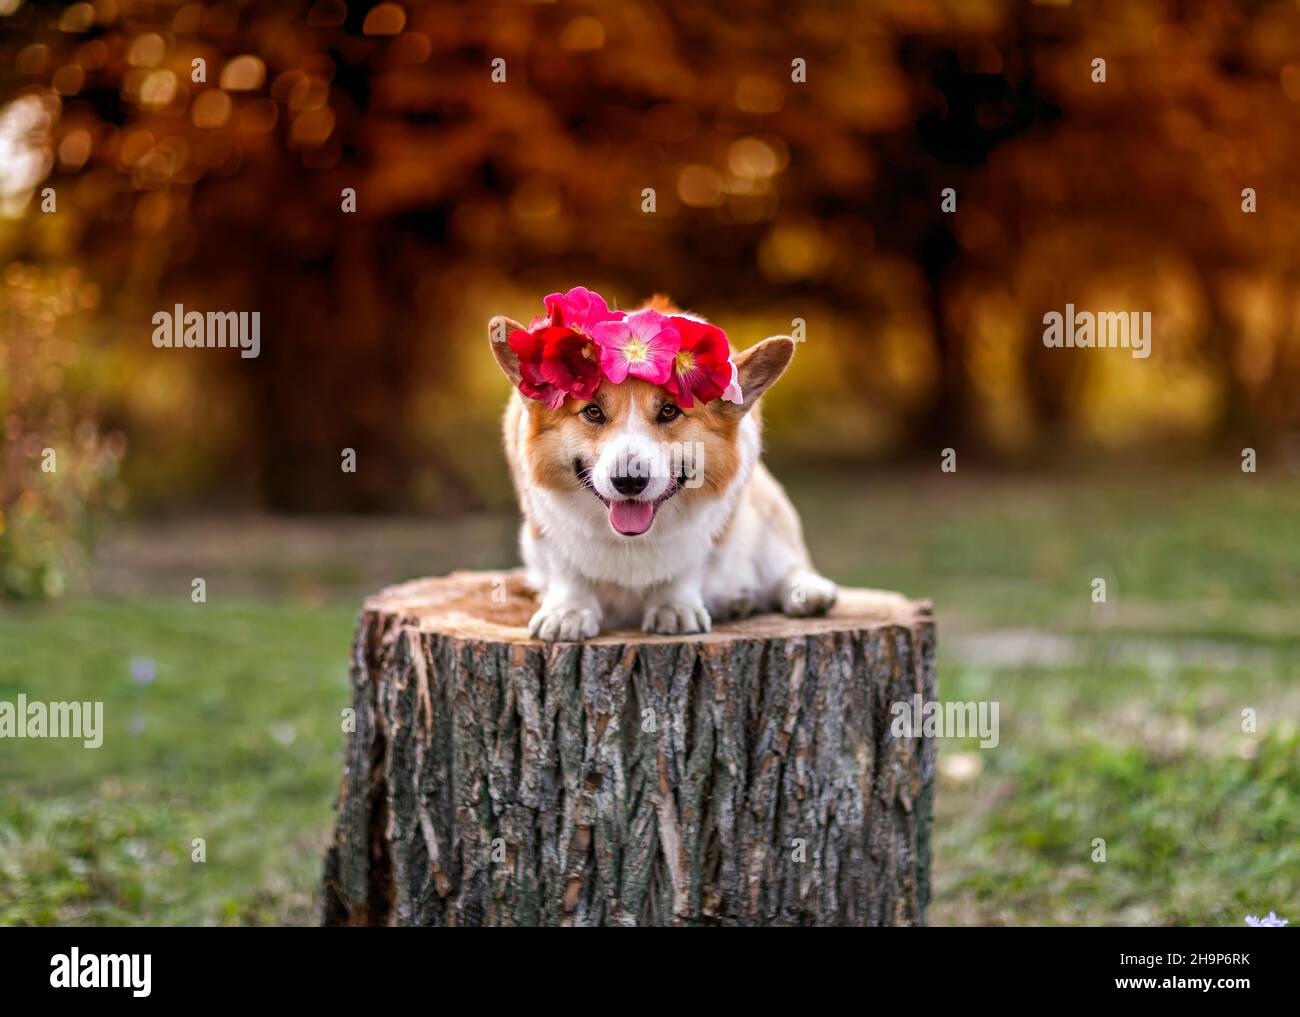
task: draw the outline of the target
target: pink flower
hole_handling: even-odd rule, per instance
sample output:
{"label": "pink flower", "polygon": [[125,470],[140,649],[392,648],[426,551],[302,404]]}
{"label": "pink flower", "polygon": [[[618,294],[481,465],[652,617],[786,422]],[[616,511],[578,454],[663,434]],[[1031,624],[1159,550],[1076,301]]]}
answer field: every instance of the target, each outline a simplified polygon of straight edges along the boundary
{"label": "pink flower", "polygon": [[739,405],[743,403],[743,393],[738,378],[738,371],[734,361],[730,365],[730,380],[726,388],[721,397],[724,401],[728,401]]}
{"label": "pink flower", "polygon": [[605,300],[599,294],[580,286],[571,289],[565,294],[553,293],[543,299],[550,318],[550,325],[568,328],[581,335],[590,336],[597,325],[605,322],[622,320],[625,316],[624,312],[610,310]]}
{"label": "pink flower", "polygon": [[673,358],[680,346],[681,336],[668,317],[647,308],[629,315],[619,321],[607,321],[594,326],[592,336],[601,347],[601,369],[610,382],[618,385],[630,375],[657,385],[665,384],[672,370]]}
{"label": "pink flower", "polygon": [[715,326],[689,318],[674,316],[669,320],[680,334],[680,349],[673,357],[671,374],[664,383],[665,389],[675,397],[679,405],[690,408],[696,400],[706,403],[723,395],[733,377],[733,367],[730,363],[730,347],[724,332]]}

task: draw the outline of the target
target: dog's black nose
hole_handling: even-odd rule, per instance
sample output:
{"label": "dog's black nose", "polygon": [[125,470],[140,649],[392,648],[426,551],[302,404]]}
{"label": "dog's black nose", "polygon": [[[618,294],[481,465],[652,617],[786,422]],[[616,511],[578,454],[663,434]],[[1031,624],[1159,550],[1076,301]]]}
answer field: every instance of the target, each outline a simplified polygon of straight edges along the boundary
{"label": "dog's black nose", "polygon": [[641,493],[647,486],[649,478],[638,476],[624,476],[616,475],[611,478],[612,485],[619,494],[626,496],[631,496]]}

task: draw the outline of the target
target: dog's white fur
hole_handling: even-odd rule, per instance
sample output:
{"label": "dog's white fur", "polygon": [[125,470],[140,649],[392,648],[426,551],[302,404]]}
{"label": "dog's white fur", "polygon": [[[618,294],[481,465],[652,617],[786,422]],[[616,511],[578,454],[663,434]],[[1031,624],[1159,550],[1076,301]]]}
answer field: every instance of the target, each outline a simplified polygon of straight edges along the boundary
{"label": "dog's white fur", "polygon": [[[686,499],[675,495],[662,502],[649,530],[638,536],[622,536],[611,527],[606,506],[577,480],[569,491],[537,483],[539,464],[530,452],[530,414],[546,410],[515,390],[506,416],[505,445],[524,518],[520,540],[528,581],[541,595],[540,606],[528,625],[531,634],[545,640],[576,640],[595,637],[601,630],[638,625],[649,633],[707,632],[714,618],[733,618],[778,609],[791,616],[823,613],[835,603],[837,586],[812,568],[798,516],[782,488],[760,462],[761,438],[758,415],[749,411],[761,390],[748,399],[733,441],[739,464],[729,484],[715,497]],[[630,413],[601,432],[601,449],[589,476],[594,487],[607,501],[620,499],[610,480],[620,457],[635,457],[655,465],[641,499],[654,500],[673,482],[660,443],[639,413]],[[517,380],[502,340],[515,325],[507,319],[494,319],[490,332],[497,358],[512,380]],[[791,339],[775,337],[764,342],[789,344],[789,353],[762,390],[776,380],[794,350]]]}

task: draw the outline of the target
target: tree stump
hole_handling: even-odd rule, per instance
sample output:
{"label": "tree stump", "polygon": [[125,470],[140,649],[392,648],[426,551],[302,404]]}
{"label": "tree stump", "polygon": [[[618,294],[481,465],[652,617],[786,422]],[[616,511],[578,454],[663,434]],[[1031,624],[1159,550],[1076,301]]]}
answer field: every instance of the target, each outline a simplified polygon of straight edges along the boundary
{"label": "tree stump", "polygon": [[830,616],[799,619],[765,614],[689,637],[612,632],[585,643],[542,644],[529,638],[523,626],[536,605],[519,572],[461,573],[390,587],[364,603],[351,660],[354,720],[347,737],[335,835],[326,857],[321,918],[326,925],[922,925],[929,894],[929,844],[934,788],[935,741],[891,733],[892,704],[937,697],[931,605],[882,592],[846,588]]}

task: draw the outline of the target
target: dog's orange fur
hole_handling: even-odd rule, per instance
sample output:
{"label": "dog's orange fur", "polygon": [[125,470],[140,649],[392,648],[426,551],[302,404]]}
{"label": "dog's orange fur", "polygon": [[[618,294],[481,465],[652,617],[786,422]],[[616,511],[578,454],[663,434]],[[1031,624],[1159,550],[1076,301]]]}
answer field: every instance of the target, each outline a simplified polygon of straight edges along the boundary
{"label": "dog's orange fur", "polygon": [[[587,420],[581,413],[594,401],[612,425],[629,413],[637,414],[657,440],[674,443],[701,443],[705,467],[702,486],[682,489],[678,498],[716,497],[733,482],[740,464],[735,444],[740,417],[731,404],[709,403],[683,409],[680,417],[667,423],[655,421],[670,396],[661,388],[633,378],[618,386],[603,382],[592,400],[569,400],[556,410],[537,403],[530,407],[524,453],[529,474],[538,485],[564,491],[580,486],[572,468],[575,457],[591,463],[599,456],[603,426]],[[513,400],[505,419],[506,443],[519,427],[520,405]]]}

